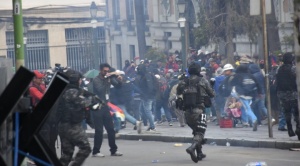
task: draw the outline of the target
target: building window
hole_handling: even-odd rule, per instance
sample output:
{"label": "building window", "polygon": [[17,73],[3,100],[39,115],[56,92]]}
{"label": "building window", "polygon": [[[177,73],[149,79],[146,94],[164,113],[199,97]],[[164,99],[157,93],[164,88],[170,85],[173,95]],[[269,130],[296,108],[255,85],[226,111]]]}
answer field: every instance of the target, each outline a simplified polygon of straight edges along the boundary
{"label": "building window", "polygon": [[[48,39],[48,31],[46,30],[33,30],[35,31],[30,31],[26,34],[27,38],[27,43],[25,46],[25,56],[24,58],[26,67],[31,70],[37,70],[48,69],[50,66],[50,61]],[[6,44],[8,48],[7,51],[7,57],[13,60],[13,66],[15,66],[15,59],[14,40],[14,36],[13,32],[8,31],[7,33],[6,31]]]}
{"label": "building window", "polygon": [[133,60],[134,60],[136,56],[135,53],[135,45],[130,45],[129,47],[130,55],[130,59]]}
{"label": "building window", "polygon": [[165,47],[166,50],[168,50],[172,49],[172,41],[168,40],[170,39],[168,38],[172,36],[172,33],[170,32],[164,32]]}
{"label": "building window", "polygon": [[[96,58],[99,60],[98,64],[105,62],[106,62],[106,52],[105,35],[105,31],[103,27],[97,27],[94,32],[92,28],[86,27],[88,28],[71,28],[65,29],[65,37],[67,44],[66,50],[67,54],[67,65],[78,71],[85,72],[89,70],[94,68],[93,63],[94,65],[94,51],[96,51],[98,56],[100,57]],[[95,39],[93,38],[95,35],[97,44],[94,44]]]}
{"label": "building window", "polygon": [[118,69],[122,69],[122,53],[121,46],[122,45],[118,44],[116,46],[116,52],[117,66]]}
{"label": "building window", "polygon": [[127,19],[129,20],[133,20],[134,18],[134,0],[126,0],[127,10]]}
{"label": "building window", "polygon": [[113,0],[113,10],[114,16],[116,19],[120,19],[120,0]]}
{"label": "building window", "polygon": [[112,1],[113,9],[113,22],[114,28],[116,31],[120,31],[121,28],[120,27],[118,24],[118,20],[120,19],[120,0],[114,0]]}
{"label": "building window", "polygon": [[143,4],[144,14],[145,19],[148,20],[149,19],[148,10],[148,0],[143,0]]}

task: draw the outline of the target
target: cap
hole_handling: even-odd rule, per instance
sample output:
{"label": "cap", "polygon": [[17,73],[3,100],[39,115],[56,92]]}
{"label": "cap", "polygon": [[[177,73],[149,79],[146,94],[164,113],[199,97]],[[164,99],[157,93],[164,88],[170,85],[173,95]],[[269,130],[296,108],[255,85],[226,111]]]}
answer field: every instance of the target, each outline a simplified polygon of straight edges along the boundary
{"label": "cap", "polygon": [[40,73],[38,70],[34,70],[33,72],[35,75],[35,77],[39,79],[44,78],[44,74]]}
{"label": "cap", "polygon": [[214,62],[216,61],[212,58],[209,58],[208,62],[211,63],[209,62]]}
{"label": "cap", "polygon": [[251,58],[247,55],[246,54],[242,54],[240,59],[240,63],[247,64],[247,63],[251,63],[252,62]]}

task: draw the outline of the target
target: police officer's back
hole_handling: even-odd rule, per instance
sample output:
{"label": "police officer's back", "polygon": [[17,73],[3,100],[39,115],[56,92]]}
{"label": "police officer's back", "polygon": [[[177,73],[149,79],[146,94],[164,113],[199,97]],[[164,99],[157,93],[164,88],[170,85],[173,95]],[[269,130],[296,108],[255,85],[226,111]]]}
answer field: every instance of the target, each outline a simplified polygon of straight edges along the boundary
{"label": "police officer's back", "polygon": [[[202,153],[202,145],[205,141],[204,136],[206,129],[206,116],[204,112],[205,105],[207,100],[209,101],[211,97],[214,97],[214,93],[208,81],[200,75],[200,67],[197,63],[192,63],[189,67],[188,71],[191,76],[180,82],[177,88],[177,95],[182,95],[183,97],[182,106],[185,113],[186,122],[193,131],[193,141],[192,145],[188,148],[186,150],[187,153],[190,154],[191,158],[194,162],[198,162],[198,160],[201,160],[207,156]],[[196,149],[197,154],[198,155],[194,154]]]}

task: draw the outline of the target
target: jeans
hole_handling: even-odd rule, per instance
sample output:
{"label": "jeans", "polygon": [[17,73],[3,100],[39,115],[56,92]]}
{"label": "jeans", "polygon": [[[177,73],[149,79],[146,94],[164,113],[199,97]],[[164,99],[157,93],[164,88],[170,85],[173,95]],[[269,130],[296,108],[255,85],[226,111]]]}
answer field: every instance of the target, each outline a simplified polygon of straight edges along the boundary
{"label": "jeans", "polygon": [[122,109],[125,116],[125,119],[134,125],[136,125],[137,120],[127,112],[125,105],[117,105],[118,107]]}
{"label": "jeans", "polygon": [[161,108],[163,108],[164,112],[168,122],[171,122],[172,121],[172,117],[170,111],[170,109],[168,107],[168,101],[158,100],[156,100],[156,102],[155,107],[156,105],[155,112],[155,118],[157,121],[161,121],[161,114],[162,116]]}
{"label": "jeans", "polygon": [[262,119],[263,119],[263,118],[268,116],[267,109],[265,106],[265,95],[261,95],[263,96],[260,98],[256,98],[252,105],[253,110],[257,118],[258,123],[260,124]]}
{"label": "jeans", "polygon": [[251,105],[252,100],[250,99],[239,98],[239,99],[242,103],[243,105],[241,109],[242,113],[241,118],[243,122],[248,123],[249,120],[248,119],[249,117],[250,119],[253,124],[256,120],[257,122],[257,118],[253,112],[250,105]]}
{"label": "jeans", "polygon": [[117,150],[118,147],[117,146],[115,142],[115,133],[113,121],[111,114],[110,116],[109,108],[106,106],[101,106],[103,107],[99,110],[90,112],[92,113],[93,121],[95,128],[94,143],[93,152],[91,153],[95,154],[100,153],[100,149],[102,144],[103,138],[103,125],[107,131],[108,141],[110,148],[111,154],[114,154]]}
{"label": "jeans", "polygon": [[280,111],[278,117],[278,129],[282,129],[285,128],[286,124],[286,121],[284,113],[282,108],[280,108]]}
{"label": "jeans", "polygon": [[150,124],[150,128],[153,129],[155,128],[154,122],[152,114],[152,110],[154,99],[141,99],[141,101],[139,109],[142,115],[143,120],[144,124],[148,120]]}
{"label": "jeans", "polygon": [[221,114],[219,115],[224,115],[224,110],[226,99],[223,97],[219,95],[218,94],[215,98],[215,101],[212,103],[216,106],[213,106],[216,108],[216,112],[218,112]]}

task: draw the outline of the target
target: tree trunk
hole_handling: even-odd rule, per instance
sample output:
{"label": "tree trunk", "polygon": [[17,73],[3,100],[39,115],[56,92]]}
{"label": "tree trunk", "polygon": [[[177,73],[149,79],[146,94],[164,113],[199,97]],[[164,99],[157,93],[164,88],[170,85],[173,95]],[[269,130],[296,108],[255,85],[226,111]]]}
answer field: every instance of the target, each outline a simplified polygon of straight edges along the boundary
{"label": "tree trunk", "polygon": [[279,30],[278,25],[278,23],[276,19],[275,12],[274,3],[275,2],[271,1],[271,6],[272,10],[271,14],[268,14],[267,17],[267,31],[269,35],[268,36],[268,50],[272,52],[273,53],[275,51],[281,50],[281,44],[280,42],[278,30]]}
{"label": "tree trunk", "polygon": [[234,51],[233,37],[232,24],[232,11],[231,2],[232,1],[228,0],[226,2],[226,14],[227,12],[226,21],[226,49],[227,63],[235,64],[234,63],[234,59],[233,55]]}
{"label": "tree trunk", "polygon": [[135,0],[134,2],[135,10],[136,28],[138,44],[139,55],[140,59],[144,59],[145,57],[146,51],[146,47],[145,30],[145,20],[144,13],[143,0]]}

